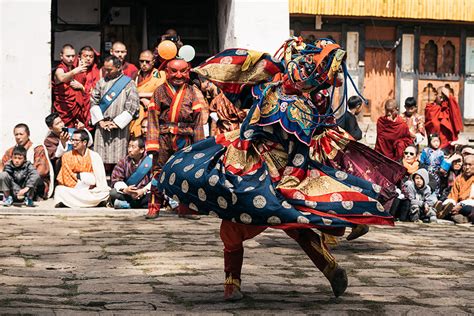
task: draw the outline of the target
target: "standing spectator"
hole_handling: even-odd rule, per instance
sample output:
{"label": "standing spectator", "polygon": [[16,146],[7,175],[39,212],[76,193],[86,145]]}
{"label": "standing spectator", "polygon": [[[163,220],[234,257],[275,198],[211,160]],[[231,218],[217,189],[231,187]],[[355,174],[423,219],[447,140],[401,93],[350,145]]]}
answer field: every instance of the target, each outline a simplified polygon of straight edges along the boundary
{"label": "standing spectator", "polygon": [[441,149],[449,145],[451,141],[457,140],[459,132],[463,130],[463,124],[459,106],[456,100],[450,93],[449,89],[445,87],[440,87],[437,91],[437,96],[434,103],[427,104],[425,110],[425,116],[426,120],[425,127],[428,134],[438,134],[441,142]]}
{"label": "standing spectator", "polygon": [[141,123],[147,115],[148,105],[155,89],[166,81],[166,77],[165,73],[154,68],[154,58],[153,54],[150,50],[146,50],[141,53],[139,57],[140,69],[137,77],[135,80],[137,87],[138,94],[140,98],[140,108],[138,118],[130,123],[130,131],[131,135],[137,137],[141,136]]}
{"label": "standing spectator", "polygon": [[438,209],[437,216],[442,219],[450,216],[456,223],[466,223],[468,220],[473,221],[474,202],[474,155],[469,155],[464,158],[463,171],[462,175],[455,180],[447,200],[443,201],[442,207]]}
{"label": "standing spectator", "polygon": [[0,171],[3,171],[4,167],[13,157],[13,151],[15,147],[20,146],[24,147],[27,151],[26,158],[33,164],[41,178],[41,180],[37,188],[35,198],[49,198],[53,190],[50,190],[50,185],[54,179],[50,171],[51,167],[48,160],[46,151],[44,145],[35,146],[30,139],[30,131],[28,126],[23,123],[19,123],[13,129],[16,145],[8,149],[4,154],[1,162],[0,163]]}
{"label": "standing spectator", "polygon": [[110,193],[111,201],[116,209],[142,208],[146,208],[148,204],[148,194],[151,184],[152,157],[145,154],[145,141],[141,138],[132,138],[129,143],[128,150],[128,155],[119,161],[112,173],[111,180],[113,188]]}
{"label": "standing spectator", "polygon": [[421,143],[426,135],[425,124],[424,116],[417,113],[418,108],[417,107],[417,103],[415,97],[408,97],[405,101],[405,112],[399,115],[404,119],[408,126],[412,135],[415,135],[414,143],[417,145]]}
{"label": "standing spectator", "polygon": [[[80,61],[79,66],[75,67],[76,55],[74,48],[69,43],[63,46],[60,55],[61,61],[54,73],[52,86],[53,106],[53,112],[58,112],[66,127],[74,127],[77,122],[83,119],[82,107],[83,107],[83,94],[84,85],[76,79],[76,75],[87,71],[87,65]],[[81,79],[85,79],[84,75]]]}
{"label": "standing spectator", "polygon": [[93,130],[91,126],[89,126],[90,120],[90,99],[92,91],[100,78],[100,72],[98,67],[99,57],[99,53],[94,49],[90,46],[83,46],[79,52],[79,56],[80,60],[87,68],[86,72],[78,74],[76,77],[78,81],[83,82],[82,95],[83,93],[83,105],[81,109],[81,116],[79,119],[79,121],[84,123],[85,127],[89,130]]}
{"label": "standing spectator", "polygon": [[403,156],[404,149],[410,144],[412,144],[412,136],[406,123],[398,114],[397,105],[394,99],[390,99],[386,101],[384,106],[385,110],[385,116],[380,117],[377,122],[377,136],[375,150],[381,153],[392,160],[399,161]]}
{"label": "standing spectator", "polygon": [[144,118],[141,123],[141,137],[146,140],[147,135],[148,123],[148,118]]}
{"label": "standing spectator", "polygon": [[[119,41],[115,41],[117,42],[114,42],[110,51],[111,56],[115,56],[116,57],[121,61],[122,65],[122,71],[124,75],[129,77],[133,80],[135,80],[138,74],[138,70],[136,66],[126,61],[125,58],[127,55],[127,49],[125,44]],[[102,66],[101,73],[101,77],[105,77],[106,75],[105,63],[103,68]]]}
{"label": "standing spectator", "polygon": [[57,178],[59,185],[57,186],[54,198],[56,207],[66,206],[71,207],[94,207],[108,200],[110,188],[107,185],[105,171],[101,157],[95,152],[87,148],[89,138],[89,134],[84,130],[78,130],[73,133],[72,139],[73,149],[62,156],[62,166]]}
{"label": "standing spectator", "polygon": [[14,201],[20,201],[24,200],[26,206],[33,207],[34,205],[33,200],[36,188],[40,181],[39,175],[32,163],[27,160],[26,157],[27,150],[22,146],[17,146],[13,149],[12,158],[5,167],[3,172],[0,172],[0,190],[4,195],[5,199],[3,205],[6,206],[11,206]]}
{"label": "standing spectator", "polygon": [[434,190],[436,194],[439,194],[440,185],[440,181],[439,172],[444,160],[444,152],[440,148],[440,137],[436,134],[430,134],[428,137],[428,147],[424,148],[421,154],[420,159],[420,166],[428,170],[429,174],[433,180],[431,184],[432,189]]}
{"label": "standing spectator", "polygon": [[362,108],[362,99],[358,96],[351,96],[347,102],[348,106],[348,110],[337,120],[337,124],[351,135],[356,140],[362,139],[362,132],[358,124],[356,116],[361,112]]}
{"label": "standing spectator", "polygon": [[109,56],[105,59],[104,66],[105,74],[104,78],[100,79],[92,93],[91,100],[91,121],[93,125],[98,125],[95,135],[94,144],[94,149],[102,158],[108,172],[112,171],[113,165],[126,155],[129,136],[129,123],[138,111],[139,105],[139,100],[135,82],[129,77],[122,74],[121,62],[116,56]]}
{"label": "standing spectator", "polygon": [[429,180],[429,176],[426,169],[421,168],[412,174],[412,180],[407,181],[405,184],[405,190],[407,193],[410,206],[410,220],[416,222],[420,220],[427,222],[436,222],[436,213],[434,206],[437,201],[436,195],[431,190],[428,184]]}

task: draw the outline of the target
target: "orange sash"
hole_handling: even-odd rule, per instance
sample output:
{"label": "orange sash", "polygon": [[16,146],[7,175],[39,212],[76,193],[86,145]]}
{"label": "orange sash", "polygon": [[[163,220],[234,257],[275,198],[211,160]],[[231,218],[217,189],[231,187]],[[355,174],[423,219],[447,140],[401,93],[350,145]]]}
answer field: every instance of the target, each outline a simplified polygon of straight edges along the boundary
{"label": "orange sash", "polygon": [[172,101],[170,106],[169,117],[169,122],[172,124],[177,124],[174,126],[170,126],[170,131],[173,135],[178,133],[178,125],[177,125],[179,117],[180,110],[186,93],[186,84],[184,84],[180,87],[178,91],[175,92],[173,87],[167,82],[166,83],[166,87],[168,91],[169,94],[173,96]]}

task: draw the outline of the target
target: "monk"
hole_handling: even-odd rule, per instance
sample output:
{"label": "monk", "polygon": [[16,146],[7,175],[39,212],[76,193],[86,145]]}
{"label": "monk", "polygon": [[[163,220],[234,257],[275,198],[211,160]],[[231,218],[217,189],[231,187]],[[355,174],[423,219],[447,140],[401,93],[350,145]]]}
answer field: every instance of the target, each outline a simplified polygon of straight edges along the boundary
{"label": "monk", "polygon": [[79,82],[83,82],[82,89],[83,100],[82,105],[79,121],[84,123],[85,127],[89,130],[92,130],[93,128],[89,123],[91,118],[90,115],[90,101],[91,93],[100,78],[100,72],[98,66],[99,53],[95,49],[90,46],[83,46],[79,52],[79,56],[81,63],[87,67],[86,71],[77,75],[76,77]]}
{"label": "monk", "polygon": [[73,149],[62,156],[62,166],[57,178],[58,184],[54,198],[56,207],[94,207],[105,201],[109,198],[109,192],[110,188],[107,185],[105,171],[101,157],[95,152],[87,148],[89,140],[89,134],[84,130],[76,130],[71,138]]}
{"label": "monk", "polygon": [[462,118],[459,106],[455,98],[450,93],[449,89],[445,87],[440,87],[437,91],[437,96],[434,102],[426,105],[425,112],[425,118],[426,120],[425,127],[428,134],[437,134],[440,136],[441,148],[443,148],[450,145],[450,142],[457,140],[459,134],[463,129],[463,125]]}
{"label": "monk", "polygon": [[137,77],[135,80],[137,87],[138,94],[140,98],[140,104],[139,117],[130,123],[130,132],[132,136],[137,137],[142,136],[141,129],[141,122],[147,117],[148,105],[153,94],[153,93],[157,87],[165,82],[166,76],[164,71],[159,71],[154,68],[155,59],[152,52],[150,50],[146,50],[141,53],[139,57],[140,69]]}
{"label": "monk", "polygon": [[[87,65],[79,61],[79,65],[75,68],[76,56],[75,50],[71,44],[65,44],[62,49],[60,55],[61,62],[55,70],[52,84],[53,104],[52,112],[58,112],[66,127],[74,127],[77,122],[83,120],[83,113],[82,109],[83,105],[83,94],[85,81],[80,82],[76,76],[87,71]],[[85,79],[84,75],[81,79]]]}
{"label": "monk", "polygon": [[[110,51],[110,55],[117,57],[122,63],[122,71],[124,75],[129,77],[133,80],[135,80],[138,74],[138,70],[136,66],[126,61],[125,58],[127,55],[127,49],[125,44],[119,41],[115,41],[117,42],[114,42]],[[104,77],[105,73],[104,66],[101,70],[101,77]]]}
{"label": "monk", "polygon": [[[189,84],[189,76],[190,66],[185,60],[173,59],[166,65],[166,82],[158,87],[153,94],[153,98],[149,106],[148,123],[146,143],[147,154],[153,154],[153,168],[155,172],[154,178],[158,179],[162,167],[174,153],[204,138],[203,123],[208,117],[208,106],[200,90],[196,87]],[[164,202],[164,194],[152,188],[148,213],[146,218],[150,219],[159,217],[159,211]],[[184,214],[188,211],[183,208],[178,211],[181,217],[196,219],[200,218],[191,214]],[[207,117],[204,121],[203,116]]]}
{"label": "monk", "polygon": [[386,101],[384,106],[385,110],[385,116],[380,117],[377,122],[377,136],[375,150],[381,153],[392,160],[399,161],[403,156],[404,149],[409,145],[413,143],[413,139],[415,135],[411,134],[407,124],[398,114],[398,107],[395,100],[391,99]]}
{"label": "monk", "polygon": [[40,145],[36,146],[30,139],[30,131],[28,125],[21,123],[15,126],[13,130],[16,144],[5,152],[0,163],[0,172],[4,170],[4,166],[12,159],[14,147],[20,146],[24,147],[27,151],[26,157],[35,167],[41,179],[36,191],[36,197],[47,198],[51,196],[52,190],[52,181],[50,171],[52,169],[47,157],[47,152],[44,146]]}

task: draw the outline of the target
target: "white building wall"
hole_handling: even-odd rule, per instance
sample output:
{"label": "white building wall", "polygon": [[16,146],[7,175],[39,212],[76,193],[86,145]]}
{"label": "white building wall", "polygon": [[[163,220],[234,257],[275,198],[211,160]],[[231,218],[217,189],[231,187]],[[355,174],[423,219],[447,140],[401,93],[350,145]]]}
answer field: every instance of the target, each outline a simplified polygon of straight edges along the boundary
{"label": "white building wall", "polygon": [[288,0],[222,0],[217,3],[219,3],[218,18],[220,50],[228,48],[244,48],[267,52],[273,54],[289,36],[289,7]]}
{"label": "white building wall", "polygon": [[13,128],[16,124],[21,122],[25,123],[30,127],[32,139],[35,143],[42,142],[47,130],[44,121],[45,116],[50,112],[51,102],[50,90],[51,54],[50,44],[51,38],[51,0],[0,0],[0,72],[1,76],[0,85],[0,152],[1,156],[6,149],[14,145]]}

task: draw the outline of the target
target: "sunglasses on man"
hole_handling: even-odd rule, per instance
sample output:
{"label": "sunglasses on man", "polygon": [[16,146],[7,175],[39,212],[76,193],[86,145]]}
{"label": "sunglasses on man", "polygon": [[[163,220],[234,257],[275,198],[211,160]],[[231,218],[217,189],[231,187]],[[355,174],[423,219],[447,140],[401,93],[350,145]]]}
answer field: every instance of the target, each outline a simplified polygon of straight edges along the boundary
{"label": "sunglasses on man", "polygon": [[153,62],[152,61],[146,60],[139,60],[140,64],[141,63],[149,64]]}
{"label": "sunglasses on man", "polygon": [[413,152],[409,152],[405,151],[404,154],[410,156],[415,156],[415,153]]}

